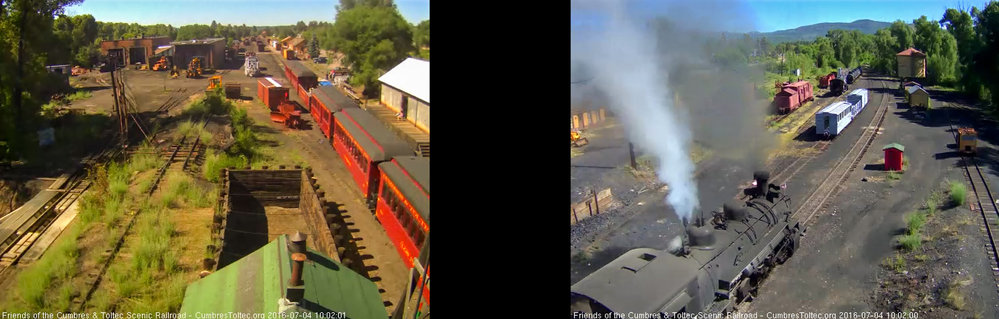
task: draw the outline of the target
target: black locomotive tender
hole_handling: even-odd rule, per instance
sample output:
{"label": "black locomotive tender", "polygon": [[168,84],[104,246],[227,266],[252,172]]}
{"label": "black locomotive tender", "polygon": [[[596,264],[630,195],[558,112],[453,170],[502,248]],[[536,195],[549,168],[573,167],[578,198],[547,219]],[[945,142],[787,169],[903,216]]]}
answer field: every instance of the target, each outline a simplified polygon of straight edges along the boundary
{"label": "black locomotive tender", "polygon": [[571,308],[573,312],[586,313],[627,312],[670,315],[680,312],[701,312],[724,313],[735,309],[736,304],[751,299],[760,283],[773,267],[786,261],[794,252],[804,231],[797,220],[791,218],[790,198],[781,193],[782,187],[767,183],[770,175],[766,172],[755,172],[756,187],[746,191],[753,196],[744,203],[733,202],[725,204],[722,212],[714,212],[708,225],[703,218],[697,218],[693,224],[684,223],[686,230],[680,246],[670,252],[647,248],[633,249],[571,286]]}
{"label": "black locomotive tender", "polygon": [[857,80],[859,79],[862,74],[862,70],[861,66],[858,66],[858,67],[850,71],[848,75],[847,76],[847,83],[852,84]]}

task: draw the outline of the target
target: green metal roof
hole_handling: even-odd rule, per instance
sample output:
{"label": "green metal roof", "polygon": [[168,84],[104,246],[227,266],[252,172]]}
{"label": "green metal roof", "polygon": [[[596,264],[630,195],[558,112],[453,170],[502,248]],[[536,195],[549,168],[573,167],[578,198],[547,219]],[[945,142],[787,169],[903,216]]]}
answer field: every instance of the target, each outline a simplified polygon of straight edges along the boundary
{"label": "green metal roof", "polygon": [[899,150],[900,151],[904,152],[904,146],[900,144],[896,143],[893,143],[886,145],[881,149],[884,150],[891,148],[894,148]]}
{"label": "green metal roof", "polygon": [[[287,235],[283,235],[249,255],[187,286],[181,311],[193,317],[196,313],[253,312],[257,313],[278,312],[278,300],[283,297],[284,290],[291,275],[291,263]],[[341,312],[352,319],[372,318],[385,319],[387,315],[376,284],[315,250],[308,249],[303,275],[305,295],[299,306],[298,312]]]}

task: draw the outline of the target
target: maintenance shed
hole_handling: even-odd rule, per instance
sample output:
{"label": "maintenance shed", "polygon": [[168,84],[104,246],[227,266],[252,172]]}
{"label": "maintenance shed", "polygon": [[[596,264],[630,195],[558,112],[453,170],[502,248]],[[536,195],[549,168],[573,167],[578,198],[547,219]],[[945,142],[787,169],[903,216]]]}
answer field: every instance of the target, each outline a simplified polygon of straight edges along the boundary
{"label": "maintenance shed", "polygon": [[[288,235],[283,235],[241,259],[189,285],[186,290],[180,312],[194,319],[196,314],[215,313],[287,313],[308,314],[288,317],[311,318],[315,312],[322,316],[333,314],[347,318],[359,319],[370,318],[384,319],[388,316],[377,287],[374,283],[340,263],[318,251],[293,244]],[[300,272],[292,271],[300,261]],[[296,250],[304,253],[295,254]]]}
{"label": "maintenance shed", "polygon": [[919,86],[909,86],[907,89],[907,97],[910,107],[915,107],[930,108],[930,101],[928,93],[925,89]]}
{"label": "maintenance shed", "polygon": [[142,37],[131,39],[125,39],[102,41],[100,45],[101,55],[105,56],[109,54],[122,57],[119,64],[125,63],[129,64],[142,63],[146,63],[148,56],[153,55],[156,48],[170,43],[170,38],[165,36],[159,36],[157,37]]}
{"label": "maintenance shed", "polygon": [[225,58],[225,38],[208,38],[210,39],[190,40],[171,42],[173,46],[174,63],[180,67],[186,67],[194,57],[202,57],[202,65],[206,68],[218,69],[224,66]]}
{"label": "maintenance shed", "polygon": [[380,103],[397,112],[401,112],[405,118],[419,128],[429,133],[430,125],[429,95],[430,91],[430,70],[429,61],[408,58],[378,79],[382,86]]}

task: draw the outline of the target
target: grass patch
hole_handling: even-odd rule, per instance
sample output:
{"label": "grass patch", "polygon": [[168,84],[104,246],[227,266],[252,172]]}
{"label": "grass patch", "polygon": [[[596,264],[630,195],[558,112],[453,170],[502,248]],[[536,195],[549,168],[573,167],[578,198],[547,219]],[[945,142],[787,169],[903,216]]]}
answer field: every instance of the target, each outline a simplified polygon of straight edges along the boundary
{"label": "grass patch", "polygon": [[909,235],[918,234],[919,232],[925,224],[928,215],[918,212],[914,212],[906,217],[907,231]]}
{"label": "grass patch", "polygon": [[127,170],[130,172],[143,172],[151,169],[158,168],[164,163],[163,159],[159,156],[159,152],[155,147],[147,143],[145,143],[137,149],[137,154],[133,155],[129,162],[129,166]]}
{"label": "grass patch", "polygon": [[70,102],[72,102],[84,99],[90,98],[93,96],[92,92],[85,90],[77,90],[77,91],[67,96],[66,99]]}
{"label": "grass patch", "polygon": [[955,280],[948,285],[944,294],[944,300],[947,305],[955,309],[959,310],[963,310],[966,305],[965,295],[961,292],[961,288],[971,284],[972,280],[970,278],[965,280]]}
{"label": "grass patch", "polygon": [[890,180],[897,180],[901,179],[901,173],[896,171],[891,171],[887,172],[887,179]]}
{"label": "grass patch", "polygon": [[905,249],[911,251],[915,250],[921,247],[922,240],[922,236],[917,233],[915,234],[910,234],[902,236],[899,240],[900,245]]}
{"label": "grass patch", "polygon": [[[42,309],[61,308],[59,304],[58,295],[50,295],[47,289],[55,287],[76,275],[78,271],[77,260],[80,256],[76,240],[80,232],[78,226],[73,226],[69,233],[47,253],[31,267],[25,270],[17,276],[16,293],[24,302],[28,309],[38,310]],[[48,300],[51,298],[56,300]]]}
{"label": "grass patch", "polygon": [[962,206],[965,202],[967,189],[964,183],[953,181],[949,183],[949,191],[951,202],[958,206]]}
{"label": "grass patch", "polygon": [[889,258],[888,263],[889,268],[890,268],[896,272],[902,274],[905,270],[906,264],[905,260],[901,254],[896,254],[894,258]]}
{"label": "grass patch", "polygon": [[211,182],[218,182],[221,176],[222,169],[230,167],[241,168],[249,164],[245,157],[233,156],[223,152],[210,151],[205,160],[203,171],[204,178]]}

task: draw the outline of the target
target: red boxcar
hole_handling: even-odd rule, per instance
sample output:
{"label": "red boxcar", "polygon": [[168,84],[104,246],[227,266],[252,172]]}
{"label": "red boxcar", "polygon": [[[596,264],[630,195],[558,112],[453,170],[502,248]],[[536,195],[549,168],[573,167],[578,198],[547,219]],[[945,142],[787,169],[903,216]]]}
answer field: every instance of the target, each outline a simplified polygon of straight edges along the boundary
{"label": "red boxcar", "polygon": [[331,138],[331,132],[333,120],[333,114],[340,111],[344,108],[357,108],[358,106],[352,101],[344,96],[334,86],[320,86],[312,90],[308,103],[310,113],[316,122],[316,124],[327,138]]}
{"label": "red boxcar", "polygon": [[819,79],[819,87],[822,88],[828,88],[831,80],[836,78],[836,72],[832,72],[824,76]]}
{"label": "red boxcar", "polygon": [[298,61],[291,61],[283,60],[284,64],[286,78],[291,82],[291,87],[295,87],[304,104],[308,99],[308,91],[318,85],[318,78],[316,74]]}
{"label": "red boxcar", "polygon": [[807,81],[799,81],[797,82],[783,85],[781,90],[776,94],[774,98],[778,113],[788,113],[793,111],[806,102],[814,99],[812,88],[811,84]]}
{"label": "red boxcar", "polygon": [[271,110],[275,110],[280,103],[285,100],[288,100],[288,88],[283,86],[272,78],[268,77],[258,80],[258,96],[264,104],[268,106]]}
{"label": "red boxcar", "polygon": [[396,135],[382,122],[373,115],[362,109],[348,108],[334,114],[333,135],[331,142],[334,148],[349,171],[369,205],[373,206],[379,179],[378,164],[395,156],[414,155],[415,153],[408,144]]}

